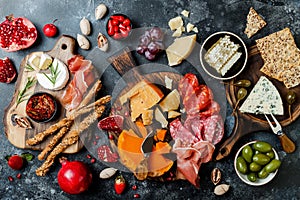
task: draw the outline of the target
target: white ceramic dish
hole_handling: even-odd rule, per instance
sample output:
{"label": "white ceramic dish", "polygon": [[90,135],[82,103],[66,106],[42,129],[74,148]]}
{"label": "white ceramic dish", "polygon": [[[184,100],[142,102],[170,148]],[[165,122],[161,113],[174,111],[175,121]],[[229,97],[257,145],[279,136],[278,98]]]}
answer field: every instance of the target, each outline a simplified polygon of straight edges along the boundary
{"label": "white ceramic dish", "polygon": [[[239,155],[241,155],[241,152],[242,150],[245,146],[254,144],[257,141],[254,141],[247,143],[240,148],[236,154],[234,161],[234,166],[236,173],[241,180],[247,184],[254,186],[260,186],[266,184],[272,180],[276,175],[278,171],[277,169],[275,172],[271,173],[264,179],[257,178],[257,180],[256,182],[252,182],[247,179],[247,175],[240,173],[237,169],[236,165],[236,161]],[[273,147],[272,149],[275,155],[275,159],[279,159],[279,157],[275,149]]]}
{"label": "white ceramic dish", "polygon": [[[237,76],[242,72],[246,65],[248,57],[247,47],[241,38],[235,34],[227,31],[220,31],[222,32],[217,32],[209,36],[204,42],[201,47],[200,52],[200,59],[201,65],[206,73],[212,77],[216,79],[223,80],[229,80]],[[227,73],[223,76],[220,74],[212,67],[205,61],[204,57],[208,49],[220,39],[220,38],[225,36],[226,35],[230,36],[230,40],[234,42],[235,44],[239,44],[240,46],[241,47],[237,50],[242,53],[241,57],[239,58]]]}

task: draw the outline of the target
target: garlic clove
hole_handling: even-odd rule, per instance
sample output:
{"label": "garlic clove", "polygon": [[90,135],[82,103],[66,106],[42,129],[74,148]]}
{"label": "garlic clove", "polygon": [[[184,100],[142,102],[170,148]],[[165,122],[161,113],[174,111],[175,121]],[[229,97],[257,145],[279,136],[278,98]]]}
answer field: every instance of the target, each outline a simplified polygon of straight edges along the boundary
{"label": "garlic clove", "polygon": [[80,24],[80,29],[83,35],[89,35],[91,32],[91,28],[90,21],[84,17],[81,19],[79,26]]}
{"label": "garlic clove", "polygon": [[107,11],[107,7],[103,4],[101,4],[97,6],[95,10],[95,17],[97,20],[103,18],[103,17],[106,13]]}
{"label": "garlic clove", "polygon": [[86,37],[80,34],[77,34],[77,40],[78,44],[81,49],[88,50],[90,47],[90,43]]}
{"label": "garlic clove", "polygon": [[104,52],[106,52],[109,46],[108,44],[108,40],[105,35],[104,35],[101,33],[99,33],[97,38],[98,44],[99,49]]}
{"label": "garlic clove", "polygon": [[104,169],[100,172],[99,177],[102,179],[106,179],[110,178],[115,175],[115,174],[118,170],[114,168],[110,167],[105,169]]}
{"label": "garlic clove", "polygon": [[230,186],[226,184],[219,184],[221,185],[217,185],[214,190],[214,193],[219,196],[224,194],[229,190]]}

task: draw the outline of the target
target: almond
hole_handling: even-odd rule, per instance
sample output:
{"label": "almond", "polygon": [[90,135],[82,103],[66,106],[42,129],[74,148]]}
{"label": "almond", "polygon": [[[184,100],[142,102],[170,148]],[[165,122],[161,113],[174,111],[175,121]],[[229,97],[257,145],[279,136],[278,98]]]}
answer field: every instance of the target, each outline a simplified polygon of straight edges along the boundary
{"label": "almond", "polygon": [[103,17],[106,13],[107,11],[107,7],[103,4],[101,4],[97,6],[95,10],[95,17],[97,20],[103,18]]}
{"label": "almond", "polygon": [[80,22],[80,28],[83,35],[89,35],[91,32],[91,26],[89,20],[84,17],[83,17]]}

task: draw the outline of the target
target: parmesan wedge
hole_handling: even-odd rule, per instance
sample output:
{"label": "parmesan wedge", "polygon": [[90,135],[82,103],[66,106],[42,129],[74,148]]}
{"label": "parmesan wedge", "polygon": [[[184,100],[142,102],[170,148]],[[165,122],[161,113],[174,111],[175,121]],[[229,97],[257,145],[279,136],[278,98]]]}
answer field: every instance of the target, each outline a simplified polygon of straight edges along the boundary
{"label": "parmesan wedge", "polygon": [[196,41],[196,34],[193,34],[193,35],[176,38],[172,44],[166,49],[167,56],[168,58],[168,62],[169,66],[174,66],[179,64],[190,55],[195,45]]}
{"label": "parmesan wedge", "polygon": [[182,27],[183,25],[183,21],[181,17],[179,16],[174,18],[173,18],[169,20],[168,24],[170,28],[172,31]]}

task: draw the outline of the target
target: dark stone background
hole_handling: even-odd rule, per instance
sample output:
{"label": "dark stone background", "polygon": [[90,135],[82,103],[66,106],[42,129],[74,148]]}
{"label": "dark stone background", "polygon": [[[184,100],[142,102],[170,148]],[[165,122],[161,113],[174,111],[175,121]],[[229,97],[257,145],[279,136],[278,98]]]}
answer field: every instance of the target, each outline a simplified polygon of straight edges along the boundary
{"label": "dark stone background", "polygon": [[[81,1],[77,0],[58,0],[46,1],[34,0],[28,1],[16,0],[12,1],[0,0],[0,19],[13,12],[15,16],[26,16],[36,25],[39,35],[38,41],[29,49],[12,53],[0,52],[0,57],[9,56],[19,70],[20,61],[28,54],[35,51],[49,51],[53,46],[57,38],[47,38],[43,36],[42,29],[43,25],[57,19],[56,25],[59,29],[59,35],[66,34],[76,37],[76,33],[80,33],[79,24],[80,19],[84,16],[92,22],[93,32],[88,38],[92,44],[92,49],[96,48],[96,38],[99,31],[105,33],[105,24],[110,14],[121,13],[128,15],[132,20],[135,27],[149,27],[154,25],[166,28],[168,20],[176,16],[184,9],[191,11],[189,21],[199,28],[198,41],[199,45],[212,33],[223,30],[234,32],[243,38],[248,47],[253,45],[257,39],[286,27],[290,27],[299,47],[300,44],[300,16],[299,12],[300,4],[299,0],[284,0],[272,1],[262,0],[258,1],[240,0],[178,0],[172,1],[154,0],[150,1],[140,0],[125,1],[109,0],[98,1],[94,0]],[[196,189],[186,181],[180,181],[164,183],[152,181],[138,182],[131,173],[123,173],[129,185],[123,195],[116,195],[113,189],[113,179],[105,180],[100,180],[97,175],[105,166],[100,161],[93,164],[85,157],[88,153],[85,149],[74,155],[66,156],[71,160],[77,159],[88,163],[94,175],[94,181],[89,191],[80,195],[69,195],[61,191],[57,183],[56,175],[59,169],[59,164],[55,164],[46,177],[37,177],[34,170],[42,163],[35,159],[20,171],[22,178],[9,183],[8,176],[15,177],[18,172],[11,169],[7,166],[4,156],[10,154],[27,152],[27,150],[17,149],[7,141],[1,122],[0,147],[0,199],[133,199],[134,193],[139,193],[142,199],[260,199],[300,199],[300,180],[299,166],[300,150],[292,154],[285,154],[281,149],[279,141],[274,135],[264,132],[254,133],[244,137],[235,145],[233,152],[247,141],[255,139],[264,139],[273,144],[278,151],[282,162],[282,166],[274,180],[265,186],[255,187],[244,184],[235,173],[233,165],[234,153],[224,160],[202,165],[200,172],[200,189]],[[268,25],[252,38],[248,39],[243,33],[245,26],[245,19],[251,5],[266,19]],[[220,167],[223,176],[221,182],[231,185],[230,191],[220,198],[213,194],[214,185],[210,181],[210,172],[215,167]],[[14,90],[14,83],[6,84],[0,83],[0,116],[3,117],[4,110],[11,100]],[[284,129],[294,141],[299,142],[300,119]],[[103,20],[94,20],[94,9],[100,3],[105,3],[110,10]],[[231,110],[228,105],[226,121],[226,137],[230,134],[234,121],[230,116]],[[87,56],[92,52],[78,49],[78,53]],[[147,62],[143,57],[137,57],[137,63],[142,64]],[[135,184],[139,187],[135,192],[130,187]],[[166,56],[162,55],[161,62],[166,62]],[[37,156],[38,152],[29,151]],[[118,42],[110,41],[112,45]]]}

